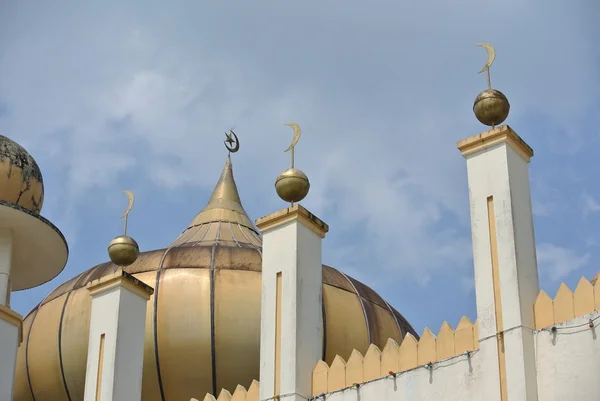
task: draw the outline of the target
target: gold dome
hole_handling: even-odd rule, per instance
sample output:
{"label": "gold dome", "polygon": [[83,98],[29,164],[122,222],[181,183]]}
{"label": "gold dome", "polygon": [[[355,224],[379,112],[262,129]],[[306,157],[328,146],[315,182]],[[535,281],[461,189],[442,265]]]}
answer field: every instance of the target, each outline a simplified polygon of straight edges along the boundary
{"label": "gold dome", "polygon": [[[187,229],[169,246],[163,249],[140,253],[138,259],[124,270],[155,289],[148,306],[145,340],[145,348],[142,401],[153,401],[201,399],[208,392],[215,394],[223,388],[233,391],[238,384],[247,385],[259,377],[260,311],[261,295],[262,239],[243,208],[233,177],[231,162],[228,158],[219,181],[207,205],[193,220]],[[19,348],[14,401],[82,401],[84,391],[91,302],[85,284],[113,271],[116,265],[109,262],[94,267],[58,287],[28,314],[24,322],[24,341]],[[347,359],[354,348],[364,353],[371,342],[383,348],[389,337],[400,343],[407,332],[417,336],[408,321],[370,288],[332,267],[323,266],[323,317],[324,322],[323,357],[330,364],[337,353]]]}
{"label": "gold dome", "polygon": [[44,188],[42,174],[36,162],[30,154],[21,146],[7,137],[0,135],[0,200],[15,204],[38,214],[40,213],[43,204],[44,194]]}

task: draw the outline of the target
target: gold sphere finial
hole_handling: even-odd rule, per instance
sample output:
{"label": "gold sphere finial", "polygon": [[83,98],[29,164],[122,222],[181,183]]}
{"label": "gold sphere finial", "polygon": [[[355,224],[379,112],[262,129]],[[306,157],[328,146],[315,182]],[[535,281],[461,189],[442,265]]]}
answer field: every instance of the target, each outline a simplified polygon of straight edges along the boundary
{"label": "gold sphere finial", "polygon": [[113,239],[110,243],[108,249],[108,253],[111,261],[118,266],[129,266],[136,260],[139,254],[139,248],[137,242],[132,238],[126,235],[122,235]]}
{"label": "gold sphere finial", "polygon": [[481,92],[474,101],[473,110],[476,117],[479,121],[485,125],[491,126],[493,127],[500,124],[505,121],[509,114],[510,106],[509,101],[503,93],[494,89],[488,89]]}
{"label": "gold sphere finial", "polygon": [[139,254],[139,247],[136,241],[127,235],[128,216],[134,204],[134,195],[130,190],[126,190],[123,192],[127,195],[129,202],[126,210],[121,217],[125,219],[124,228],[124,234],[113,239],[110,243],[108,249],[109,257],[114,264],[118,266],[129,266],[136,260]]}
{"label": "gold sphere finial", "polygon": [[498,90],[491,88],[490,68],[494,61],[496,53],[494,47],[488,43],[480,43],[477,45],[486,49],[488,56],[486,63],[479,73],[487,72],[488,88],[480,93],[476,98],[474,102],[473,109],[475,115],[478,120],[485,125],[494,127],[505,121],[509,114],[510,108],[510,103],[504,94]]}
{"label": "gold sphere finial", "polygon": [[281,173],[276,179],[275,184],[276,192],[281,199],[287,202],[294,203],[299,202],[307,196],[310,188],[310,183],[305,173],[298,169],[290,168]]}
{"label": "gold sphere finial", "polygon": [[292,204],[299,202],[307,196],[310,188],[310,183],[306,174],[294,166],[295,162],[295,147],[301,136],[301,131],[300,126],[296,123],[287,123],[286,126],[290,126],[294,132],[294,137],[290,145],[285,151],[286,152],[291,150],[291,167],[280,174],[275,181],[276,192],[281,199]]}

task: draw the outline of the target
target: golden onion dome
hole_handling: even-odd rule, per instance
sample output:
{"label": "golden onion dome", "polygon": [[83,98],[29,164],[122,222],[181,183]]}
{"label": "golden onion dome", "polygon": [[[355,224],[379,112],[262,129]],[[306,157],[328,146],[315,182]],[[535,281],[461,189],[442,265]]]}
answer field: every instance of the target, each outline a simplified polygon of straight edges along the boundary
{"label": "golden onion dome", "polygon": [[0,135],[0,200],[21,206],[39,215],[43,204],[44,194],[44,188],[42,174],[36,162],[30,154],[21,146],[7,137]]}
{"label": "golden onion dome", "polygon": [[[229,156],[221,176],[207,205],[193,220],[187,229],[170,245],[163,249],[140,253],[138,259],[124,270],[154,288],[147,312],[145,343],[142,401],[171,401],[201,398],[207,393],[216,394],[223,388],[233,391],[238,384],[249,385],[253,379],[259,380],[260,308],[261,296],[262,238],[243,208],[234,179]],[[113,271],[116,265],[108,262],[94,267],[58,287],[28,314],[24,322],[24,340],[19,349],[14,397],[15,401],[83,401],[90,317],[91,299],[84,285]],[[406,333],[417,335],[408,322],[372,289],[332,267],[323,266],[323,359],[330,363],[337,354],[347,359],[354,348],[365,353],[370,343],[383,347],[389,337],[401,342]]]}

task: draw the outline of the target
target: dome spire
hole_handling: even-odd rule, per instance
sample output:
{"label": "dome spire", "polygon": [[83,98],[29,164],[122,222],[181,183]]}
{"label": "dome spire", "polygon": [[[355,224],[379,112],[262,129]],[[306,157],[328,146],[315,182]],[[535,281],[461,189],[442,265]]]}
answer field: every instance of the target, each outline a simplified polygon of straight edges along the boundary
{"label": "dome spire", "polygon": [[230,154],[239,151],[239,139],[231,129],[226,135],[225,145],[229,152],[220,177],[206,206],[197,214],[188,227],[171,246],[198,245],[209,245],[215,242],[240,246],[247,244],[253,247],[261,246],[260,236],[242,205],[238,190],[235,182]]}

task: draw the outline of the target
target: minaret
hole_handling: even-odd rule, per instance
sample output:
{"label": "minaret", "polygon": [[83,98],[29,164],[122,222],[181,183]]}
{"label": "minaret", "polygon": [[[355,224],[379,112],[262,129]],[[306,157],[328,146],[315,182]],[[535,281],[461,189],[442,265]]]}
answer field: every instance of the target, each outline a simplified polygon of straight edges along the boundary
{"label": "minaret", "polygon": [[140,401],[141,397],[146,310],[148,301],[153,292],[152,288],[124,271],[122,267],[134,263],[140,251],[135,240],[127,235],[127,226],[128,216],[134,202],[133,194],[129,191],[125,191],[129,199],[129,205],[122,217],[125,219],[125,234],[112,240],[108,248],[109,257],[116,266],[114,272],[88,284],[87,288],[92,298],[92,303],[84,401]]}
{"label": "minaret", "polygon": [[479,121],[493,128],[490,130],[458,142],[458,148],[467,161],[477,312],[482,369],[482,399],[493,401],[537,401],[537,391],[533,329],[534,325],[533,306],[539,290],[528,165],[534,151],[507,125],[497,126],[507,118],[510,107],[507,99],[501,92],[491,88],[488,69],[494,60],[495,52],[491,45],[485,43],[480,45],[488,50],[488,61],[482,72],[488,70],[488,89],[479,94],[474,105],[474,112]]}
{"label": "minaret", "polygon": [[52,223],[39,215],[43,204],[44,194],[42,174],[37,164],[24,148],[4,136],[0,136],[0,400],[12,400],[17,350],[22,340],[22,317],[10,309],[10,296],[12,291],[23,290],[39,286],[53,279],[63,270],[68,258],[68,247],[63,235]]}
{"label": "minaret", "polygon": [[275,183],[277,194],[284,200],[291,203],[289,207],[256,220],[256,224],[263,236],[260,366],[260,400],[287,398],[300,401],[311,397],[312,371],[322,356],[322,272],[321,243],[329,227],[321,220],[297,203],[307,195],[310,185],[307,177],[303,172],[294,168],[294,148],[300,137],[300,127],[294,123],[289,123],[294,130],[294,140],[288,149],[292,152],[292,167],[280,174]]}

